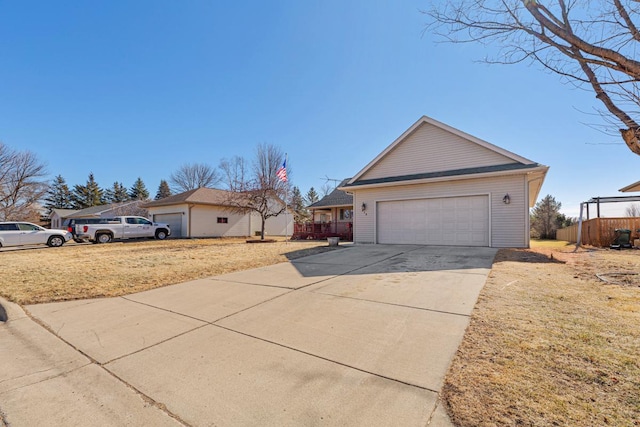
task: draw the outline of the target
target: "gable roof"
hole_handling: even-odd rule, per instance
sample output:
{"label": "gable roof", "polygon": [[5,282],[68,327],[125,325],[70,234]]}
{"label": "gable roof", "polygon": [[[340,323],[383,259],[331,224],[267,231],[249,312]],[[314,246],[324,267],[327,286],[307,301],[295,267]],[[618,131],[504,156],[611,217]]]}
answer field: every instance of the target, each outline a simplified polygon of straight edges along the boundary
{"label": "gable roof", "polygon": [[347,178],[340,182],[340,184],[330,193],[317,202],[310,205],[308,208],[324,208],[344,206],[353,206],[353,196],[338,188],[345,186],[349,182],[350,178]]}
{"label": "gable roof", "polygon": [[56,213],[59,217],[64,218],[68,217],[71,215],[79,211],[78,210],[72,209],[71,209],[55,208],[51,210],[51,214]]}
{"label": "gable roof", "polygon": [[[547,172],[549,168],[487,142],[424,115],[369,163],[348,182],[341,186],[340,190],[351,192],[367,188],[377,188],[387,186],[393,186],[511,175],[526,175],[529,191],[529,206],[534,206]],[[396,150],[405,142],[404,149]],[[454,155],[449,162],[447,155]]]}
{"label": "gable roof", "polygon": [[[386,148],[350,180],[346,187],[354,185],[356,183],[377,165],[381,163],[386,157],[413,134],[422,126],[426,124],[457,136],[472,144],[490,151],[504,158],[510,164],[530,165],[541,166],[530,160],[461,131],[427,116],[423,116]],[[438,173],[453,172],[453,171],[438,171]],[[472,168],[466,168],[461,170],[474,169]],[[396,179],[402,177],[400,174]]]}
{"label": "gable roof", "polygon": [[133,201],[100,205],[91,207],[76,211],[76,212],[68,216],[68,218],[80,218],[90,216],[101,216],[103,213],[119,208],[133,204],[138,204],[142,201],[136,200]]}
{"label": "gable roof", "polygon": [[[428,182],[457,180],[493,176],[519,174],[529,175],[530,203],[535,203],[546,174],[549,168],[485,141],[426,116],[423,116],[386,148],[340,189],[347,191],[363,188],[403,184],[416,184]],[[420,161],[414,163],[413,170],[409,169],[402,173],[402,165],[398,164],[398,159],[392,160],[396,149],[406,141],[411,141],[407,147],[424,147],[424,143],[431,143],[431,139],[424,140],[424,131],[429,128],[422,126],[428,126],[440,135],[454,134],[454,144],[462,144],[468,149],[473,148],[475,153],[484,153],[488,154],[475,167],[469,163],[463,164],[451,162],[450,169],[446,169],[447,163],[443,158],[440,151],[432,152],[434,159],[426,157],[437,163],[437,167],[430,170],[420,171]],[[387,176],[387,172],[396,170],[400,167],[400,174]],[[415,139],[414,135],[422,135],[422,139]],[[377,167],[386,161],[385,166]],[[440,139],[440,148],[443,146]]]}
{"label": "gable roof", "polygon": [[202,187],[147,203],[143,206],[146,208],[182,204],[199,204],[223,206],[227,205],[226,201],[228,198],[229,191]]}

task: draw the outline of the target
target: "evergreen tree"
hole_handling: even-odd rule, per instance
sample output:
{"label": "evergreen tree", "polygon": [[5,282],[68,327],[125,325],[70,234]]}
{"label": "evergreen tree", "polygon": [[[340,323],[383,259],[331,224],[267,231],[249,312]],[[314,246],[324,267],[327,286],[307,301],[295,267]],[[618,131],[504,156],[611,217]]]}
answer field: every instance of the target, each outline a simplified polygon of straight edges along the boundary
{"label": "evergreen tree", "polygon": [[50,215],[53,209],[71,209],[73,206],[71,198],[71,193],[65,180],[60,174],[54,178],[44,199],[47,215]]}
{"label": "evergreen tree", "polygon": [[294,211],[294,221],[299,224],[301,224],[309,220],[310,215],[308,211],[305,206],[305,202],[304,198],[301,193],[300,189],[295,185],[292,190],[290,205]]}
{"label": "evergreen tree", "polygon": [[130,200],[129,195],[127,190],[121,182],[114,182],[112,188],[105,190],[105,201],[108,203],[120,203]]}
{"label": "evergreen tree", "polygon": [[171,196],[171,191],[169,186],[166,180],[161,180],[155,198],[155,200],[157,200],[165,198]]}
{"label": "evergreen tree", "polygon": [[149,200],[149,193],[144,183],[139,176],[129,191],[129,196],[131,200]]}
{"label": "evergreen tree", "polygon": [[307,205],[310,205],[320,200],[318,194],[314,188],[315,187],[311,187],[307,193],[306,198]]}
{"label": "evergreen tree", "polygon": [[559,212],[556,218],[557,229],[565,228],[577,223],[578,222],[576,218],[569,217]]}
{"label": "evergreen tree", "polygon": [[534,232],[533,234],[538,236],[542,239],[554,239],[558,228],[558,218],[560,214],[561,203],[557,202],[551,195],[547,195],[543,199],[539,201],[533,209],[531,216],[531,226]]}
{"label": "evergreen tree", "polygon": [[104,192],[95,180],[93,173],[90,172],[86,185],[75,185],[71,197],[73,208],[78,209],[83,209],[104,204]]}

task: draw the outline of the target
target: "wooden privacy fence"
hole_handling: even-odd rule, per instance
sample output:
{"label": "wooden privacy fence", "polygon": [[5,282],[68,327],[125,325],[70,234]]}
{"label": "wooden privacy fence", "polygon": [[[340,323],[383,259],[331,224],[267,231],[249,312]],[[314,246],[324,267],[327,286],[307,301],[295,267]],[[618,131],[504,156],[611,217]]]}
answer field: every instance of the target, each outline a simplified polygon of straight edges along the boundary
{"label": "wooden privacy fence", "polygon": [[[640,218],[636,217],[627,217],[623,218],[596,218],[584,221],[582,225],[582,240],[581,244],[602,247],[606,247],[610,245],[615,238],[615,229],[627,229],[631,230],[631,243],[635,239],[640,239],[640,233],[636,230],[640,229]],[[557,230],[556,239],[566,241],[573,243],[577,243],[578,223],[571,226]]]}

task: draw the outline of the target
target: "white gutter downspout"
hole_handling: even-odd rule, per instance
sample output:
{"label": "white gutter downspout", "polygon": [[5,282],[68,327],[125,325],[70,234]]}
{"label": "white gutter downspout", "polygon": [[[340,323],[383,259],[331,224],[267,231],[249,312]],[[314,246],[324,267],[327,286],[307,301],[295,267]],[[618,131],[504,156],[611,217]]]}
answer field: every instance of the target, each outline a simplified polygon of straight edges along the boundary
{"label": "white gutter downspout", "polygon": [[188,204],[188,218],[187,237],[190,238],[191,238],[191,226],[192,212],[192,208],[195,206],[192,204]]}

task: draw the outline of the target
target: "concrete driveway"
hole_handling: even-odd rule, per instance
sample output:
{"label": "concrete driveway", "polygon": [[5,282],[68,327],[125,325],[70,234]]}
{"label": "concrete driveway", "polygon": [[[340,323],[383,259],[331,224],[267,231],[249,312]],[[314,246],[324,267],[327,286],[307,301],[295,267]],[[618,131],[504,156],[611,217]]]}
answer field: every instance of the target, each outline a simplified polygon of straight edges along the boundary
{"label": "concrete driveway", "polygon": [[5,303],[10,320],[0,327],[0,345],[10,356],[0,366],[0,414],[9,425],[220,425],[400,425],[407,426],[448,425],[448,419],[438,404],[438,394],[449,364],[463,336],[471,312],[493,262],[496,250],[487,248],[433,247],[397,245],[357,245],[283,264],[203,279],[118,298],[86,300],[27,306],[27,315],[15,305]]}

